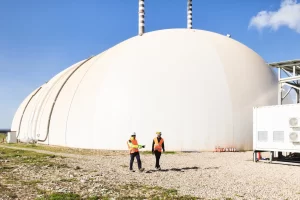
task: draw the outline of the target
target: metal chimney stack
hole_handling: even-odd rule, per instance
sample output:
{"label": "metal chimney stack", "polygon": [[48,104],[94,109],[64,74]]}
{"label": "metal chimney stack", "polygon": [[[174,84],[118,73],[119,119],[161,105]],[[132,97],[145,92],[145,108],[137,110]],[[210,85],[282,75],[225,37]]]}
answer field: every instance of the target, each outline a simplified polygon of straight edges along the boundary
{"label": "metal chimney stack", "polygon": [[145,30],[144,29],[144,25],[145,27],[144,22],[145,13],[144,8],[144,0],[139,0],[139,35],[142,36]]}
{"label": "metal chimney stack", "polygon": [[188,0],[187,7],[187,27],[188,29],[192,29],[192,0]]}

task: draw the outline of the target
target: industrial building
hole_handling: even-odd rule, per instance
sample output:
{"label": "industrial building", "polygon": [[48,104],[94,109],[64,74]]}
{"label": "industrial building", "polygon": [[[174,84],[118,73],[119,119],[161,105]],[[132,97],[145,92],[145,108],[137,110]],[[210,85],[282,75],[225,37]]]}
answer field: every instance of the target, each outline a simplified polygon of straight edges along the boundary
{"label": "industrial building", "polygon": [[168,29],[144,33],[144,2],[140,0],[139,14],[140,18],[139,34],[97,55],[78,62],[58,74],[46,83],[31,93],[20,105],[13,120],[11,130],[17,132],[17,138],[21,141],[35,140],[43,144],[94,149],[127,150],[126,142],[132,132],[136,132],[138,141],[146,145],[146,149],[150,150],[155,131],[161,131],[166,141],[167,150],[186,151],[212,151],[217,146],[226,148],[231,147],[241,150],[251,150],[253,146],[252,132],[253,128],[252,119],[252,107],[277,104],[278,83],[277,76],[261,57],[251,49],[230,37],[207,31],[192,29],[192,15],[191,0],[188,1],[188,24],[187,29]]}

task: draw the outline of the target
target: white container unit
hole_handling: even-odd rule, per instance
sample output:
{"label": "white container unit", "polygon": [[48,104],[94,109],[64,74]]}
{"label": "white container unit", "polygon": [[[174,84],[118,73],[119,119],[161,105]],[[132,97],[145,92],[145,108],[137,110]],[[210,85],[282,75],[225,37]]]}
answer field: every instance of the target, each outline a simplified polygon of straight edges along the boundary
{"label": "white container unit", "polygon": [[288,105],[279,105],[273,106],[255,107],[253,110],[253,151],[255,152],[259,151],[280,152],[300,152],[300,104],[290,104]]}
{"label": "white container unit", "polygon": [[7,143],[17,143],[17,140],[16,131],[10,131],[12,132],[8,132],[7,135]]}

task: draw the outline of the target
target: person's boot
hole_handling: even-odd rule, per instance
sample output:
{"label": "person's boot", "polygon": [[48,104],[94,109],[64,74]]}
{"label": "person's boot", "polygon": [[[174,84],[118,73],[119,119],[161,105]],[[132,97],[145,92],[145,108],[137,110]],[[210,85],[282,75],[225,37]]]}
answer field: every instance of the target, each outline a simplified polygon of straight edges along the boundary
{"label": "person's boot", "polygon": [[142,172],[144,171],[144,168],[140,168],[139,171]]}

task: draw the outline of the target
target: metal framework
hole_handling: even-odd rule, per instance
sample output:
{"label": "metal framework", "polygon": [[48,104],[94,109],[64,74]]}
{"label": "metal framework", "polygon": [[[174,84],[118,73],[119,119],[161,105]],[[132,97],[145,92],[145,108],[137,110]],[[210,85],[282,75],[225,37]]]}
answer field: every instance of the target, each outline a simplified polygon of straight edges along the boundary
{"label": "metal framework", "polygon": [[[295,90],[296,94],[296,102],[299,103],[300,101],[300,59],[298,60],[283,61],[281,62],[271,63],[267,64],[270,66],[278,69],[278,104],[281,105],[284,98],[289,94],[291,90]],[[289,90],[284,94],[283,93],[283,86],[289,86]],[[282,78],[282,73],[284,73],[287,77]]]}

